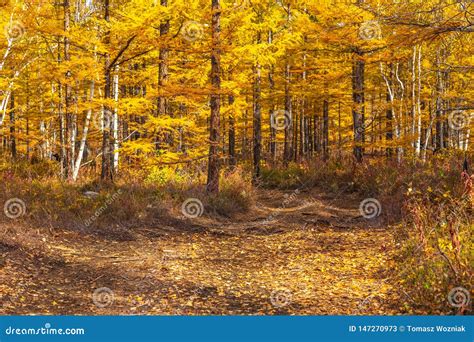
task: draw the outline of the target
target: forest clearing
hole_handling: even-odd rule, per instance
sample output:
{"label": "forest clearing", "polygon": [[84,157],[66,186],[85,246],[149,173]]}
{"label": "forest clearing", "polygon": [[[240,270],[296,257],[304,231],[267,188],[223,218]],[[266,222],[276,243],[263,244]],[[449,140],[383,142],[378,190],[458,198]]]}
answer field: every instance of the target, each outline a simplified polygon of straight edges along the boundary
{"label": "forest clearing", "polygon": [[[353,217],[358,211],[334,206],[324,207],[323,203],[315,200],[313,204],[288,208],[268,230],[262,223],[267,203],[262,202],[260,210],[244,221],[222,222],[188,222],[163,228],[137,230],[134,240],[105,237],[79,238],[77,233],[47,234],[44,242],[38,234],[39,243],[25,246],[20,250],[10,250],[12,261],[5,270],[12,280],[5,290],[6,298],[5,313],[92,314],[311,314],[377,314],[397,313],[394,298],[397,294],[388,281],[388,268],[393,247],[393,238],[387,229],[360,227],[361,222]],[[106,306],[98,308],[90,298],[96,288],[113,288],[114,299],[103,299]],[[342,227],[334,213],[342,214],[352,224]],[[269,193],[273,197],[282,194]]]}
{"label": "forest clearing", "polygon": [[399,315],[472,315],[474,168],[473,136],[474,2],[466,0],[231,0],[5,0],[0,2],[0,19],[5,37],[0,37],[0,215],[0,313],[4,315]]}

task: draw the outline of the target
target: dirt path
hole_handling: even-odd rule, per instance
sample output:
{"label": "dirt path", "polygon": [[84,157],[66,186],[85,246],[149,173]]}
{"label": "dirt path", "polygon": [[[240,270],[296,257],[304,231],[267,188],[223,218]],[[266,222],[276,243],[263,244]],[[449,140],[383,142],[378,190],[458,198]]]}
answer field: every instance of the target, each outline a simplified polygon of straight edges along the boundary
{"label": "dirt path", "polygon": [[[184,218],[167,225],[134,231],[131,239],[110,239],[70,232],[52,232],[46,237],[31,229],[31,239],[14,235],[8,227],[3,228],[3,237],[0,241],[2,313],[83,314],[384,314],[397,313],[395,293],[387,280],[393,246],[391,231],[378,226],[379,222],[362,219],[358,210],[359,200],[345,196],[343,200],[333,196],[326,197],[315,192],[286,192],[261,190],[255,208],[249,213],[232,220],[217,220],[205,216],[195,219]],[[96,294],[94,305],[93,292],[100,287]]]}

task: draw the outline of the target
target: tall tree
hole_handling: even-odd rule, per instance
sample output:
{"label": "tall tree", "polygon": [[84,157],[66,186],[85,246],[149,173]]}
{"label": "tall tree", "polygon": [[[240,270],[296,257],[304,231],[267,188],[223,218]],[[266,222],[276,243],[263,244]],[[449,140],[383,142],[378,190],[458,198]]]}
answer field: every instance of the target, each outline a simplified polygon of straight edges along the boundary
{"label": "tall tree", "polygon": [[212,10],[212,21],[211,25],[212,35],[211,60],[211,76],[212,91],[210,103],[211,111],[209,132],[209,149],[208,166],[207,191],[214,194],[219,192],[219,187],[220,165],[218,146],[220,137],[220,101],[221,97],[220,92],[221,85],[220,72],[220,61],[221,57],[220,42],[220,19],[221,13],[220,0],[211,0]]}

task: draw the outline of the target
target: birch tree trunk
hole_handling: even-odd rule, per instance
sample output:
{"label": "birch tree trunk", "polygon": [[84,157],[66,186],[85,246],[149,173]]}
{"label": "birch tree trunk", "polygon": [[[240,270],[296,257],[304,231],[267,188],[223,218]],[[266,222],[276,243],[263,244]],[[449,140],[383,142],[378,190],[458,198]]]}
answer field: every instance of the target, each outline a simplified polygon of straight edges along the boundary
{"label": "birch tree trunk", "polygon": [[395,70],[395,76],[400,86],[399,89],[399,97],[400,105],[396,122],[396,127],[397,149],[397,159],[398,163],[401,163],[402,158],[404,151],[402,146],[401,145],[402,128],[403,118],[403,104],[405,91],[405,87],[403,82],[402,81],[399,76],[399,65],[397,62]]}
{"label": "birch tree trunk", "polygon": [[[92,107],[87,112],[86,118],[85,122],[79,149],[75,163],[75,166],[73,170],[73,180],[76,181],[78,177],[86,144],[90,124],[92,115]],[[91,81],[89,98],[89,102],[92,102],[94,97],[94,92],[95,82]]]}
{"label": "birch tree trunk", "polygon": [[292,129],[293,123],[292,108],[292,104],[290,92],[290,66],[287,60],[285,67],[285,115],[288,115],[289,119],[289,124],[285,125],[285,129],[284,131],[285,135],[284,140],[284,163],[286,166],[291,159],[292,157]]}
{"label": "birch tree trunk", "polygon": [[111,125],[113,142],[112,141],[113,149],[113,160],[112,162],[114,173],[118,173],[119,159],[119,134],[118,136],[119,128],[118,110],[119,90],[119,66],[116,66],[114,75],[113,84],[113,92],[114,96],[115,106],[113,113]]}
{"label": "birch tree trunk", "polygon": [[419,157],[421,152],[421,143],[422,123],[421,100],[421,88],[422,84],[421,77],[421,66],[422,46],[420,45],[418,49],[418,57],[417,61],[418,71],[418,84],[417,86],[418,90],[417,101],[416,108],[417,106],[417,122],[416,143],[416,156]]}

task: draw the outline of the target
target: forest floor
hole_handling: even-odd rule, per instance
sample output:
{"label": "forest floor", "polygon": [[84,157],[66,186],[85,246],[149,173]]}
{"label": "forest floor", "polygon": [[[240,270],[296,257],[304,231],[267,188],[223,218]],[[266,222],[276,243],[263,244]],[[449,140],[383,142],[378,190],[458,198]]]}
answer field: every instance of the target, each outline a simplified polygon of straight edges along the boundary
{"label": "forest floor", "polygon": [[380,220],[367,220],[359,215],[359,198],[324,194],[315,189],[297,192],[259,189],[255,204],[249,213],[228,220],[205,215],[195,219],[182,218],[165,221],[155,227],[147,227],[110,235],[104,234],[92,235],[70,230],[22,229],[12,226],[0,226],[0,288],[2,314],[153,314],[157,315],[250,314],[296,314],[300,315],[353,314],[400,314],[398,292],[391,283],[395,245],[393,230],[384,226]]}

